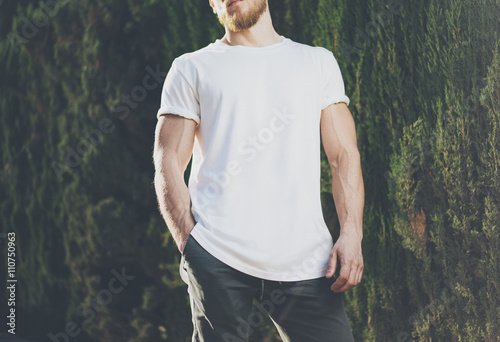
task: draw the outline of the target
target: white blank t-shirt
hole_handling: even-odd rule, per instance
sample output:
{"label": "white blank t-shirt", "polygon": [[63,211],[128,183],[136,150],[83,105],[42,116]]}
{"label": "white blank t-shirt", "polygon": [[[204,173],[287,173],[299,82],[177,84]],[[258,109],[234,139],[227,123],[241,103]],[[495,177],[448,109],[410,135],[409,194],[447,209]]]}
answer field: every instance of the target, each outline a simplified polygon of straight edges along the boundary
{"label": "white blank t-shirt", "polygon": [[169,113],[194,120],[197,124],[192,166],[188,185],[192,202],[192,211],[196,224],[191,234],[203,248],[219,260],[244,273],[264,279],[280,281],[292,281],[312,279],[325,276],[333,241],[322,215],[320,196],[320,123],[321,111],[331,104],[341,102],[349,104],[340,70],[334,55],[327,49],[298,43],[283,36],[280,42],[263,47],[231,46],[217,40],[202,49],[182,55],[174,60],[164,83],[158,116]]}

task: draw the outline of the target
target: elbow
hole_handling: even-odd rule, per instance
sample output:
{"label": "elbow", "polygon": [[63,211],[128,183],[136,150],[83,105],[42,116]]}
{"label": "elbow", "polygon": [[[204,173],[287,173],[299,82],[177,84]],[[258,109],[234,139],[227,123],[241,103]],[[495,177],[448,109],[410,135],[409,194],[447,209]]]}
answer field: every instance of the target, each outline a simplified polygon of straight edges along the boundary
{"label": "elbow", "polygon": [[172,157],[168,155],[164,149],[160,148],[156,145],[155,146],[153,153],[153,162],[155,169],[156,173],[160,172],[164,172],[170,167],[168,166],[172,164]]}
{"label": "elbow", "polygon": [[157,172],[162,169],[162,165],[164,164],[165,157],[163,151],[159,148],[157,144],[156,143],[153,152],[153,162],[155,169],[156,173]]}
{"label": "elbow", "polygon": [[183,174],[184,170],[180,162],[179,157],[175,152],[161,148],[154,147],[153,156],[153,161],[155,172],[155,181],[172,177],[175,177]]}
{"label": "elbow", "polygon": [[161,165],[163,160],[164,160],[164,154],[162,150],[161,150],[155,145],[152,156],[153,158],[153,163],[156,169]]}
{"label": "elbow", "polygon": [[329,159],[329,163],[332,170],[338,171],[346,166],[350,166],[355,165],[360,163],[360,154],[357,146],[350,146],[352,147],[343,146],[337,154]]}

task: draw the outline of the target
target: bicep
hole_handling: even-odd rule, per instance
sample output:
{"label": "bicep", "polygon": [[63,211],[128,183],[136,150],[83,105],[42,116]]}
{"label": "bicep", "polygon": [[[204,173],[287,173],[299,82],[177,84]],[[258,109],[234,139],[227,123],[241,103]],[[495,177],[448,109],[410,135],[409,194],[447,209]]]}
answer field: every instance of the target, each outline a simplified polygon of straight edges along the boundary
{"label": "bicep", "polygon": [[155,132],[154,153],[155,164],[157,167],[167,162],[177,162],[182,172],[186,169],[192,153],[194,142],[196,126],[196,121],[173,114],[164,114],[159,116]]}
{"label": "bicep", "polygon": [[323,146],[329,162],[330,164],[335,163],[341,158],[344,152],[357,152],[357,142],[355,126],[353,118],[346,104],[341,102],[329,106],[322,111],[321,118],[321,134]]}

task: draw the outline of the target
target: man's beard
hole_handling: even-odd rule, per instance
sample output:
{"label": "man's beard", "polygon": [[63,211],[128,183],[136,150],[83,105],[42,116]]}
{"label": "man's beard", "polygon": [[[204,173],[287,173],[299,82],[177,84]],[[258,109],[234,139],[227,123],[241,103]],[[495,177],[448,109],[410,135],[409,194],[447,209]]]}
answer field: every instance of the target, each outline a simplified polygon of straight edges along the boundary
{"label": "man's beard", "polygon": [[259,19],[261,15],[265,12],[266,8],[266,0],[259,0],[250,7],[247,13],[243,14],[240,13],[239,9],[236,8],[232,13],[227,13],[227,7],[224,13],[217,14],[220,22],[223,26],[227,27],[230,31],[237,32],[242,30],[247,29],[255,25]]}

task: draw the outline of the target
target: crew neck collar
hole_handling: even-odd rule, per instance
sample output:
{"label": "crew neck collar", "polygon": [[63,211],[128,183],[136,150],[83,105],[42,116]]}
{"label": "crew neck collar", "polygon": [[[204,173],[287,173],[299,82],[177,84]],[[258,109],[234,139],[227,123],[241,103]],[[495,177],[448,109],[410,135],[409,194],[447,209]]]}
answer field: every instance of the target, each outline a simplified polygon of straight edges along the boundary
{"label": "crew neck collar", "polygon": [[253,47],[241,45],[229,45],[223,42],[219,39],[218,39],[213,43],[217,46],[219,46],[232,51],[250,51],[254,52],[274,50],[282,47],[286,45],[290,42],[290,39],[283,36],[283,35],[279,35],[283,38],[280,42],[274,43],[266,46],[260,47]]}

